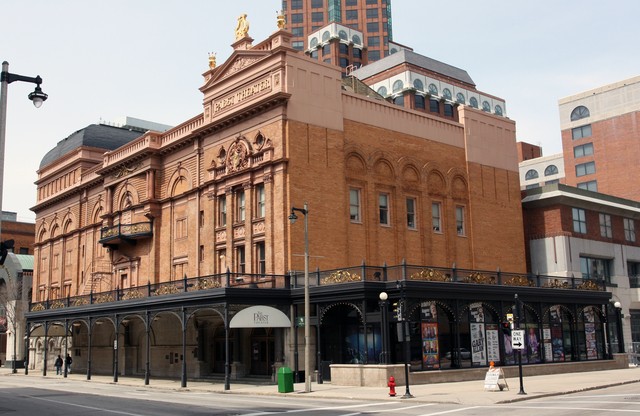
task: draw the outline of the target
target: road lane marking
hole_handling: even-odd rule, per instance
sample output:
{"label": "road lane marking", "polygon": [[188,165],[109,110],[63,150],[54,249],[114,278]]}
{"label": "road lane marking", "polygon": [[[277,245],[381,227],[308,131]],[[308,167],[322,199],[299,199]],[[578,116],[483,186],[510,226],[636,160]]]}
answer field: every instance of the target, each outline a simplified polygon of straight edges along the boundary
{"label": "road lane marking", "polygon": [[101,408],[71,403],[34,396],[25,396],[38,400],[54,403],[69,406],[79,407],[80,408],[105,412],[129,416],[147,416],[149,415],[120,411]]}

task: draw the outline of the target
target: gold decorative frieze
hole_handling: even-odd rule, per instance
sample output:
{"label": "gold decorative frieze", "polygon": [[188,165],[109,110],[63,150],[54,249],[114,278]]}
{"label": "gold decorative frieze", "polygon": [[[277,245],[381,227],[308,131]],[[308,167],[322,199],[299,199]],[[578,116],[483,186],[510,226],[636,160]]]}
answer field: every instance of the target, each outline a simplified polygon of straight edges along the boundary
{"label": "gold decorative frieze", "polygon": [[199,278],[196,282],[194,286],[194,290],[198,291],[199,290],[204,290],[216,288],[220,288],[221,286],[220,282],[217,280],[211,277],[206,277],[208,278]]}
{"label": "gold decorative frieze", "polygon": [[335,272],[334,272],[321,280],[321,284],[331,284],[353,282],[360,281],[362,280],[360,276],[354,273],[349,273],[351,272],[345,271],[340,270]]}
{"label": "gold decorative frieze", "polygon": [[81,297],[83,298],[77,298],[72,302],[71,306],[81,306],[89,304],[89,299],[85,297]]}
{"label": "gold decorative frieze", "polygon": [[161,286],[158,290],[155,291],[154,295],[157,296],[171,294],[175,294],[180,292],[180,289],[174,284],[170,284],[172,285],[165,285]]}
{"label": "gold decorative frieze", "polygon": [[544,284],[543,287],[548,288],[553,288],[568,289],[569,285],[568,281],[559,279],[553,279]]}
{"label": "gold decorative frieze", "polygon": [[122,300],[137,299],[143,298],[146,297],[144,293],[142,291],[138,290],[129,290],[122,296]]}
{"label": "gold decorative frieze", "polygon": [[600,287],[595,281],[591,280],[587,280],[577,286],[577,289],[582,290],[592,290],[596,291],[601,289]]}
{"label": "gold decorative frieze", "polygon": [[486,284],[496,284],[496,280],[495,276],[488,276],[482,273],[478,272],[473,272],[461,280],[465,283]]}
{"label": "gold decorative frieze", "polygon": [[37,303],[39,304],[34,305],[31,310],[32,311],[36,312],[37,311],[43,311],[45,310],[45,306],[41,303]]}
{"label": "gold decorative frieze", "polygon": [[105,303],[114,302],[114,296],[110,293],[105,293],[107,294],[102,294],[96,297],[94,303],[98,304]]}
{"label": "gold decorative frieze", "polygon": [[58,301],[53,302],[51,306],[50,305],[50,309],[56,309],[65,308],[65,304],[61,301],[58,300]]}
{"label": "gold decorative frieze", "polygon": [[504,285],[513,286],[533,286],[533,282],[532,282],[525,276],[513,276],[507,278],[503,280]]}
{"label": "gold decorative frieze", "polygon": [[430,269],[424,269],[419,272],[415,273],[410,276],[410,280],[438,281],[443,282],[450,282],[451,278],[440,271],[429,268]]}

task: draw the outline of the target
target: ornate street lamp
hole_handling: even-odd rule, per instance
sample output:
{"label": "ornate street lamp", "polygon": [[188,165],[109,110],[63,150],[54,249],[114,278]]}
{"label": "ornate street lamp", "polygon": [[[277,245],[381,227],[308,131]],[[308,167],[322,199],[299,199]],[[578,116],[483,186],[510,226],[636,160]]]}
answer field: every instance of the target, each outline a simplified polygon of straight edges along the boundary
{"label": "ornate street lamp", "polygon": [[388,295],[385,291],[379,293],[381,316],[381,355],[381,364],[388,364],[388,326],[387,307],[387,303]]}

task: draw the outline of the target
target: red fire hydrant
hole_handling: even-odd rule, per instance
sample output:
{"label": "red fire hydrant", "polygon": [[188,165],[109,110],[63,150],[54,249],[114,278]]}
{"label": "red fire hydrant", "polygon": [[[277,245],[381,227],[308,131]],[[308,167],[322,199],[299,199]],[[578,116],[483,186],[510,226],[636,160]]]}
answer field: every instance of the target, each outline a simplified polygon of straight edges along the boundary
{"label": "red fire hydrant", "polygon": [[389,392],[389,396],[394,397],[396,396],[395,387],[396,386],[395,379],[392,375],[389,379],[388,386],[390,390]]}

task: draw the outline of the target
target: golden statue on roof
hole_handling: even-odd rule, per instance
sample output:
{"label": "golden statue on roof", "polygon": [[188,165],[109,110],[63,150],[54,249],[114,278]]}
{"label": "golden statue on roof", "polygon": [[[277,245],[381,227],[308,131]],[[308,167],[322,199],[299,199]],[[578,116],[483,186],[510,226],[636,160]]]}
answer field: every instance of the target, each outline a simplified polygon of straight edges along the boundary
{"label": "golden statue on roof", "polygon": [[210,53],[209,54],[209,67],[210,69],[214,69],[216,66],[216,53],[212,52]]}
{"label": "golden statue on roof", "polygon": [[284,29],[285,27],[286,19],[285,21],[285,16],[283,11],[277,11],[277,27],[280,29]]}
{"label": "golden statue on roof", "polygon": [[248,14],[244,13],[238,17],[237,21],[237,25],[235,30],[236,40],[238,40],[248,36],[249,27],[249,23],[247,19],[246,20]]}

